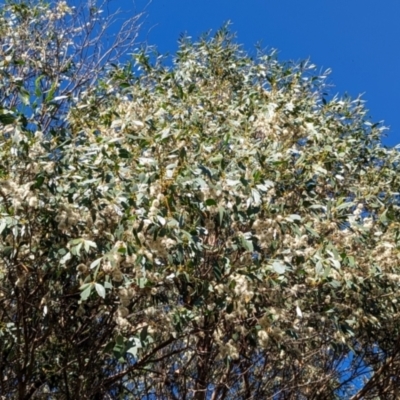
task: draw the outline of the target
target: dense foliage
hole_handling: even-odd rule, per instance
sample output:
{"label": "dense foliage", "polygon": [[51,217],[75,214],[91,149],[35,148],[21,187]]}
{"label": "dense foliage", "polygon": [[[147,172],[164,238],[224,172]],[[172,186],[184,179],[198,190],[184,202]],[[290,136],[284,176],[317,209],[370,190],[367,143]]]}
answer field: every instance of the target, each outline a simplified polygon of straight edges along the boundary
{"label": "dense foliage", "polygon": [[[2,62],[0,70],[2,104],[0,150],[0,392],[3,398],[90,399],[124,398],[145,399],[395,399],[400,382],[399,248],[400,242],[398,195],[400,172],[398,151],[381,146],[382,126],[369,122],[361,99],[325,98],[325,77],[314,74],[315,67],[306,62],[298,64],[278,62],[274,54],[259,54],[253,60],[239,48],[226,28],[195,43],[184,37],[171,66],[160,56],[139,51],[126,66],[100,62],[94,78],[81,81],[77,67],[59,68],[59,57],[70,54],[67,49],[55,54],[54,47],[63,31],[56,27],[42,51],[49,50],[48,64],[32,56],[43,39],[41,27],[69,21],[74,11],[63,2],[53,3],[6,3],[0,16]],[[74,34],[71,29],[66,43],[82,45]],[[65,79],[56,89],[69,91],[55,96],[51,85]],[[19,42],[23,29],[31,29]]]}

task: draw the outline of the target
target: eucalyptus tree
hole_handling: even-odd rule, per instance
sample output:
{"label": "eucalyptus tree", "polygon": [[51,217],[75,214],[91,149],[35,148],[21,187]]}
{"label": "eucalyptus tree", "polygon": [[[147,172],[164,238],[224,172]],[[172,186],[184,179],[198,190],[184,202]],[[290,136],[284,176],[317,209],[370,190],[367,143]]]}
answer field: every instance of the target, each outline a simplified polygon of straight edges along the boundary
{"label": "eucalyptus tree", "polygon": [[79,2],[74,6],[66,1],[22,0],[7,0],[1,5],[0,18],[0,83],[1,118],[6,124],[18,118],[25,124],[46,134],[54,127],[61,128],[66,124],[65,116],[71,102],[75,101],[84,90],[97,82],[109,65],[121,61],[128,51],[131,51],[138,34],[140,14],[125,18],[124,22],[120,22],[122,12],[118,9],[114,14],[107,13],[109,1],[97,2]]}
{"label": "eucalyptus tree", "polygon": [[[111,66],[92,86],[86,86],[67,107],[63,126],[54,123],[51,136],[41,133],[39,125],[24,124],[24,111],[18,108],[19,118],[3,118],[0,166],[0,220],[1,390],[5,398],[92,399],[98,398],[177,399],[396,399],[400,366],[398,297],[399,273],[399,154],[381,144],[383,126],[369,122],[361,99],[325,98],[326,75],[317,75],[313,64],[279,62],[274,53],[248,57],[225,27],[212,37],[207,35],[196,42],[183,38],[171,65],[163,57],[143,51],[133,54],[131,64]],[[41,108],[44,117],[57,120],[57,110],[48,114]]]}

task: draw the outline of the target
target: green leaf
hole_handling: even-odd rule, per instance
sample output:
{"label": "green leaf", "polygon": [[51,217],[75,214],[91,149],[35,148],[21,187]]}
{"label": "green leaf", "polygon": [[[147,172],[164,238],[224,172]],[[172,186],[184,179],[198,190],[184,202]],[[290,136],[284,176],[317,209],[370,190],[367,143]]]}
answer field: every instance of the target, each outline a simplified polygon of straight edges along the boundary
{"label": "green leaf", "polygon": [[254,189],[251,189],[253,199],[254,203],[259,204],[261,203],[261,197],[259,191],[253,188]]}
{"label": "green leaf", "polygon": [[119,359],[121,359],[121,362],[123,362],[122,356],[123,358],[123,352],[125,348],[124,338],[120,335],[118,335],[116,339],[115,344],[113,348],[114,355]]}
{"label": "green leaf", "polygon": [[105,294],[106,294],[104,286],[100,285],[102,284],[96,283],[95,284],[95,288],[99,296],[103,298],[103,299],[105,298]]}
{"label": "green leaf", "polygon": [[93,287],[93,283],[86,283],[80,287],[81,293],[81,299],[84,301],[88,299],[91,293]]}
{"label": "green leaf", "polygon": [[42,75],[35,79],[35,94],[37,97],[41,97],[42,95],[41,87],[40,86],[40,82],[44,77],[44,75]]}
{"label": "green leaf", "polygon": [[355,258],[352,256],[347,256],[347,258],[349,266],[354,267],[355,265]]}
{"label": "green leaf", "polygon": [[57,82],[53,82],[46,96],[45,101],[47,103],[51,102],[54,98],[54,95],[57,89]]}
{"label": "green leaf", "polygon": [[259,189],[261,191],[266,192],[275,185],[274,184],[272,181],[268,181],[268,180],[263,183],[265,184],[260,184],[256,185],[257,189]]}
{"label": "green leaf", "polygon": [[60,264],[66,264],[66,262],[70,260],[72,257],[71,253],[69,252],[67,252],[60,260]]}
{"label": "green leaf", "polygon": [[30,94],[25,88],[21,86],[19,89],[19,96],[21,100],[24,105],[29,105],[30,101]]}
{"label": "green leaf", "polygon": [[217,154],[216,156],[212,157],[211,157],[209,161],[212,163],[217,163],[223,160],[223,158],[222,154]]}
{"label": "green leaf", "polygon": [[204,202],[206,206],[213,206],[217,205],[216,201],[213,199],[208,199]]}
{"label": "green leaf", "polygon": [[123,148],[122,148],[120,149],[119,150],[119,157],[126,159],[128,159],[130,156],[131,155],[129,151]]}
{"label": "green leaf", "polygon": [[40,174],[36,176],[36,180],[34,184],[31,187],[31,189],[39,189],[43,184],[45,180],[45,176]]}
{"label": "green leaf", "polygon": [[101,262],[103,258],[104,257],[101,257],[93,261],[90,265],[90,269],[92,269],[98,266]]}
{"label": "green leaf", "polygon": [[336,289],[340,288],[342,286],[340,282],[336,280],[332,280],[329,282],[330,286],[331,286]]}
{"label": "green leaf", "polygon": [[174,218],[170,218],[167,223],[167,227],[170,228],[176,227],[179,226],[179,222],[175,219]]}
{"label": "green leaf", "polygon": [[127,350],[127,354],[128,353],[134,356],[135,357],[137,357],[138,352],[138,348],[137,346],[133,346],[131,347]]}
{"label": "green leaf", "polygon": [[282,262],[278,260],[279,261],[274,261],[271,267],[273,271],[280,275],[284,274],[286,270],[286,266]]}
{"label": "green leaf", "polygon": [[223,219],[224,217],[225,209],[223,207],[219,207],[218,209],[219,215],[219,225],[222,226]]}
{"label": "green leaf", "polygon": [[0,220],[0,235],[3,232],[7,225],[7,222],[5,218],[4,218]]}
{"label": "green leaf", "polygon": [[11,124],[15,122],[16,118],[10,111],[3,109],[1,110],[0,111],[0,123],[4,124],[2,125],[7,125]]}
{"label": "green leaf", "polygon": [[306,230],[313,236],[319,238],[319,234],[312,228],[308,225],[305,225]]}
{"label": "green leaf", "polygon": [[213,266],[213,270],[214,276],[217,280],[217,281],[221,279],[222,275],[221,269],[218,263],[216,261]]}
{"label": "green leaf", "polygon": [[75,246],[71,247],[71,251],[70,249],[71,254],[79,257],[80,255],[80,251],[83,245],[83,244],[82,240],[80,243]]}
{"label": "green leaf", "polygon": [[140,332],[140,337],[141,343],[144,343],[146,341],[148,334],[148,328],[147,326],[143,328]]}
{"label": "green leaf", "polygon": [[111,282],[107,281],[105,281],[104,284],[104,288],[107,289],[112,289],[113,287]]}
{"label": "green leaf", "polygon": [[248,251],[253,252],[254,250],[253,244],[252,241],[247,239],[243,236],[240,237],[242,247]]}
{"label": "green leaf", "polygon": [[127,350],[127,353],[131,354],[135,357],[137,356],[138,352],[138,350],[142,348],[142,345],[140,339],[136,337],[133,337],[131,341],[132,342],[132,346]]}
{"label": "green leaf", "polygon": [[318,260],[315,267],[315,270],[318,275],[322,275],[324,271],[324,268],[322,262],[319,260]]}
{"label": "green leaf", "polygon": [[87,253],[89,252],[90,248],[97,248],[97,246],[95,242],[88,240],[84,239],[84,248]]}
{"label": "green leaf", "polygon": [[384,224],[386,224],[388,221],[387,212],[388,214],[388,209],[385,209],[383,213],[380,215],[379,220]]}
{"label": "green leaf", "polygon": [[336,210],[341,210],[351,208],[355,206],[356,204],[353,202],[347,202],[340,204],[337,208],[336,206]]}
{"label": "green leaf", "polygon": [[301,216],[300,216],[297,214],[292,214],[288,216],[287,219],[288,220],[292,222],[297,221],[301,221]]}

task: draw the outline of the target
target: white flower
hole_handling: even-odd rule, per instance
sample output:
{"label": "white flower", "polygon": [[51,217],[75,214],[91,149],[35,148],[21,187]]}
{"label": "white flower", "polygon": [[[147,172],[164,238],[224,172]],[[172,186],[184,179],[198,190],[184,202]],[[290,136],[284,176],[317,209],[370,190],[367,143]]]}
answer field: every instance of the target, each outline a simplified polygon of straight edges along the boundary
{"label": "white flower", "polygon": [[38,204],[38,198],[35,196],[31,196],[28,201],[28,203],[29,207],[36,208],[37,208]]}
{"label": "white flower", "polygon": [[257,333],[258,338],[260,342],[261,346],[266,347],[269,341],[269,337],[268,333],[264,330],[259,330]]}

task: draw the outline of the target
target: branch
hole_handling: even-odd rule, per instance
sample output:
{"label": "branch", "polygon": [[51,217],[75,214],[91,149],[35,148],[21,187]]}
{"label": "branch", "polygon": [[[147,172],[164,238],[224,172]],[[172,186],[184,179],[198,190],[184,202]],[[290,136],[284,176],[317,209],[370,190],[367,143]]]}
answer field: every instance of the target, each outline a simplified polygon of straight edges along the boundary
{"label": "branch", "polygon": [[[123,371],[108,378],[104,380],[103,388],[107,388],[114,383],[122,378],[129,373],[141,367],[153,356],[160,350],[164,348],[175,341],[182,338],[182,337],[176,339],[172,337],[171,338],[157,346],[148,354],[144,357],[138,362],[132,366]],[[155,362],[163,359],[174,354],[180,353],[183,349],[178,349],[159,359],[153,360]]]}
{"label": "branch", "polygon": [[394,362],[397,354],[399,350],[397,348],[397,350],[392,356],[388,358],[384,364],[379,368],[367,382],[359,392],[353,396],[350,400],[360,400],[378,384],[379,380],[381,377],[389,368]]}

